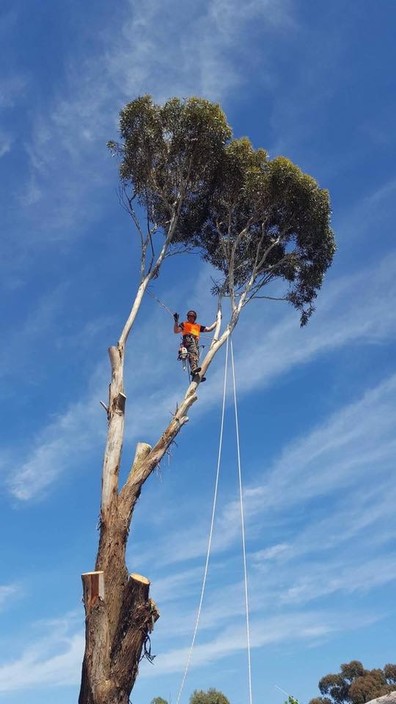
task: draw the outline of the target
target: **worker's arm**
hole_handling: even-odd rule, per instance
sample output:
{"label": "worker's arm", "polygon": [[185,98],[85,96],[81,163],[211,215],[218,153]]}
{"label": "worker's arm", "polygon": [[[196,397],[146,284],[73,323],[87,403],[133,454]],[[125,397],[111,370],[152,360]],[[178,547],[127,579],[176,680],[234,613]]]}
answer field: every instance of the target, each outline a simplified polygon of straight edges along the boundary
{"label": "worker's arm", "polygon": [[174,319],[174,333],[182,333],[183,331],[183,325],[181,324],[179,324],[179,315],[178,313],[174,313],[173,317]]}
{"label": "worker's arm", "polygon": [[203,332],[210,332],[215,329],[217,322],[216,324],[216,321],[209,326],[205,326]]}

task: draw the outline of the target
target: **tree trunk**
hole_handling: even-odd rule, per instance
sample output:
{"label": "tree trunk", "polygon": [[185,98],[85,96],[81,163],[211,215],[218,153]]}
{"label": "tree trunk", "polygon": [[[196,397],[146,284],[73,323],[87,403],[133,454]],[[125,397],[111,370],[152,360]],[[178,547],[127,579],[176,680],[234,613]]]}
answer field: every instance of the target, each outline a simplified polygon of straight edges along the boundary
{"label": "tree trunk", "polygon": [[113,604],[106,594],[105,578],[102,571],[82,574],[86,623],[86,644],[82,672],[82,677],[79,704],[128,704],[130,693],[138,673],[138,665],[143,654],[150,655],[150,634],[159,615],[154,602],[149,597],[149,580],[142,575],[131,574],[127,580],[122,591],[121,607],[117,623],[113,622]]}
{"label": "tree trunk", "polygon": [[[123,487],[119,490],[118,481],[123,441],[126,398],[123,386],[123,370],[124,348],[121,343],[109,350],[112,372],[107,410],[108,422],[108,432],[103,464],[99,544],[95,571],[82,574],[85,615],[85,646],[79,704],[128,704],[130,693],[136,680],[140,659],[145,655],[150,658],[150,634],[159,615],[156,605],[149,596],[149,579],[137,574],[128,574],[125,557],[129,529],[134,509],[144,483],[158,465],[184,424],[188,421],[187,412],[197,398],[196,391],[199,381],[192,382],[169,424],[153,447],[145,443],[138,443],[134,459],[127,479]],[[207,369],[216,353],[231,332],[230,328],[218,339],[214,339],[208,353],[202,363],[202,374]],[[221,317],[219,312],[218,323],[219,329]]]}
{"label": "tree trunk", "polygon": [[[128,576],[125,558],[127,540],[132,512],[140,491],[140,484],[128,495],[128,504],[119,497],[118,478],[123,442],[126,397],[123,388],[123,347],[119,345],[109,349],[112,372],[112,377],[109,389],[108,422],[108,433],[103,465],[100,535],[95,571],[82,575],[85,613],[85,648],[79,704],[128,704],[130,692],[136,678],[142,654],[149,653],[149,635],[159,614],[154,603],[149,597],[149,580],[145,577],[135,574]],[[151,450],[149,445],[139,443],[130,474],[133,478],[133,473]]]}

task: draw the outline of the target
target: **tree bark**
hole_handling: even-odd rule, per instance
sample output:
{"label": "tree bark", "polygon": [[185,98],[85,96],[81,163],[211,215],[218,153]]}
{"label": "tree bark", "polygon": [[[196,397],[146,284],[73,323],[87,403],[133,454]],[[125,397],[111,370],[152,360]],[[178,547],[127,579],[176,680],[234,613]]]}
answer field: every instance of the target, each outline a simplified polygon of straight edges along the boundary
{"label": "tree bark", "polygon": [[107,599],[103,572],[96,571],[82,575],[86,621],[86,644],[82,672],[82,677],[79,704],[128,704],[130,692],[137,676],[139,663],[143,654],[150,656],[150,634],[159,615],[155,604],[149,597],[149,580],[141,575],[131,573],[123,589],[121,608],[116,628],[112,628],[112,603]]}

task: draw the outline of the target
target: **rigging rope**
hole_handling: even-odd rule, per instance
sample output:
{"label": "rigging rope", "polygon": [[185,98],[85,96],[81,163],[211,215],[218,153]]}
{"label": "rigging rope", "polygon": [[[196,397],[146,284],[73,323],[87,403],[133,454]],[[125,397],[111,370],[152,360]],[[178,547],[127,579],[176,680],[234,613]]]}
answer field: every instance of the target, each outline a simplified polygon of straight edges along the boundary
{"label": "rigging rope", "polygon": [[245,527],[241,459],[240,446],[239,425],[237,405],[236,384],[235,366],[232,340],[227,339],[223,389],[222,407],[219,442],[216,475],[210,527],[206,557],[200,597],[192,640],[182,680],[177,697],[176,704],[180,702],[191,660],[199,624],[206,585],[213,535],[215,515],[216,510],[223,440],[228,366],[229,345],[231,352],[231,361],[233,385],[233,393],[236,436],[239,494],[241,527],[244,581],[244,589],[246,624],[249,704],[253,704],[252,685],[251,654],[248,585],[248,580],[246,550]]}
{"label": "rigging rope", "polygon": [[201,614],[203,601],[207,578],[208,570],[213,534],[215,514],[217,502],[218,488],[220,471],[223,437],[225,409],[226,391],[228,364],[228,340],[227,338],[223,390],[222,409],[220,429],[219,443],[217,464],[214,493],[212,508],[211,521],[207,550],[205,566],[200,598],[193,635],[185,669],[180,688],[177,697],[176,704],[179,704],[184,687],[186,678],[191,660],[193,650]]}
{"label": "rigging rope", "polygon": [[151,292],[149,288],[147,288],[146,291],[146,293],[158,303],[173,317],[174,314],[172,312],[164,303]]}
{"label": "rigging rope", "polygon": [[244,581],[245,609],[246,619],[247,654],[248,666],[248,676],[249,698],[249,704],[253,703],[252,688],[251,657],[250,633],[249,610],[248,585],[247,560],[246,555],[245,524],[244,513],[242,475],[240,451],[239,426],[237,404],[235,366],[232,339],[230,344],[231,354],[231,362],[233,382],[234,410],[236,434],[238,471],[240,508],[242,547],[243,559]]}

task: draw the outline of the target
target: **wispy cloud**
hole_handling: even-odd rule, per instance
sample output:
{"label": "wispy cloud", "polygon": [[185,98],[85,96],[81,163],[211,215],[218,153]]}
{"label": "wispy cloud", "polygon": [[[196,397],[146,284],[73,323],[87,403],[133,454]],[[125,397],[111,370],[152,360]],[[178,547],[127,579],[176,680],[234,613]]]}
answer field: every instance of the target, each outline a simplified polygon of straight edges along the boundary
{"label": "wispy cloud", "polygon": [[[396,285],[393,274],[395,258],[389,257],[368,275],[367,271],[334,282],[322,296],[318,312],[307,330],[301,331],[298,327],[295,315],[285,309],[283,315],[277,323],[275,307],[268,306],[268,319],[258,332],[249,319],[239,325],[244,341],[244,351],[237,354],[237,375],[240,394],[267,387],[291,369],[337,349],[357,343],[372,344],[387,340],[395,333],[396,322],[391,301],[396,305]],[[78,455],[72,450],[79,443],[88,452],[104,429],[98,430],[98,378],[104,379],[104,363],[97,368],[89,385],[90,391],[42,430],[34,442],[32,450],[20,465],[10,484],[11,492],[19,498],[28,499],[52,483],[66,466],[72,466]],[[164,342],[160,325],[148,318],[134,335],[127,367],[128,392],[132,399],[140,399],[138,406],[128,408],[127,421],[127,440],[142,439],[153,442],[174,409],[184,386],[176,388],[173,380],[166,377],[165,370],[174,351],[175,340],[172,334]],[[195,415],[207,411],[221,396],[223,371],[217,370],[211,376],[211,394],[204,396],[192,411]],[[378,315],[384,290],[387,290],[388,306]],[[157,346],[154,339],[156,335],[163,354],[160,364],[155,353]],[[305,466],[308,467],[309,447],[304,447]],[[372,462],[380,451],[380,446],[370,454]],[[152,314],[162,322],[162,312],[157,311]],[[338,421],[339,430],[347,422],[347,418]],[[310,482],[315,485],[314,471]],[[139,376],[134,372],[139,365]],[[254,310],[248,314],[254,316]]]}
{"label": "wispy cloud", "polygon": [[19,658],[4,663],[0,668],[0,692],[9,692],[42,686],[54,685],[59,686],[63,685],[68,686],[77,684],[79,680],[83,650],[84,639],[81,632],[75,633],[76,618],[75,614],[49,623],[35,624],[44,633],[42,637],[34,639],[31,634],[31,644],[25,648]]}
{"label": "wispy cloud", "polygon": [[[264,33],[292,26],[291,4],[286,0],[280,2],[252,0],[242,5],[234,0],[210,0],[198,6],[190,1],[181,5],[177,0],[173,0],[166,7],[157,0],[153,0],[138,8],[130,1],[134,10],[124,24],[123,37],[110,59],[114,78],[127,94],[133,95],[136,90],[153,93],[160,101],[174,94],[181,96],[196,94],[222,101],[236,84],[244,80],[242,67],[250,62],[243,50],[243,38],[245,34],[252,39],[251,30],[258,25]],[[131,37],[140,38],[131,46]]]}
{"label": "wispy cloud", "polygon": [[11,150],[12,140],[11,136],[10,136],[3,131],[0,130],[0,158],[1,158]]}
{"label": "wispy cloud", "polygon": [[330,565],[322,560],[316,564],[310,564],[309,574],[304,569],[304,575],[300,569],[295,576],[294,584],[287,589],[280,597],[280,602],[288,604],[305,604],[315,599],[337,593],[355,594],[359,591],[370,591],[376,588],[396,581],[396,569],[393,564],[395,555],[386,554],[380,557],[363,561],[361,558],[357,565],[351,560],[347,561],[341,560],[337,562],[332,561]]}
{"label": "wispy cloud", "polygon": [[[353,248],[367,246],[370,252],[372,251],[372,232],[379,229],[383,229],[386,222],[393,223],[396,186],[396,178],[392,178],[378,183],[376,188],[358,198],[344,214],[338,217],[337,229],[340,234],[342,243],[345,248],[349,247]],[[369,238],[366,245],[364,238]]]}
{"label": "wispy cloud", "polygon": [[313,431],[308,437],[297,441],[285,449],[269,475],[264,486],[251,494],[252,504],[256,504],[256,508],[276,505],[284,507],[289,504],[298,503],[302,498],[307,503],[312,496],[328,495],[354,484],[358,478],[360,482],[371,478],[372,467],[376,467],[376,477],[379,482],[383,475],[387,476],[396,447],[392,431],[393,424],[391,411],[396,398],[396,376],[392,376],[374,389],[368,392],[357,402],[341,409],[322,426]]}
{"label": "wispy cloud", "polygon": [[5,75],[3,71],[3,75],[0,75],[0,109],[4,109],[13,107],[21,97],[26,86],[26,78],[20,74]]}
{"label": "wispy cloud", "polygon": [[[115,175],[106,159],[105,142],[114,135],[116,115],[124,103],[142,93],[151,92],[158,101],[174,95],[185,96],[196,94],[222,101],[244,76],[243,65],[249,62],[250,51],[241,61],[242,43],[241,36],[259,23],[264,31],[275,32],[291,23],[290,1],[252,0],[242,6],[235,0],[210,0],[198,6],[191,1],[182,4],[176,0],[165,6],[157,0],[150,0],[143,4],[128,2],[117,18],[112,17],[111,31],[102,30],[95,35],[97,43],[95,57],[86,54],[82,46],[73,45],[74,56],[66,57],[67,80],[60,94],[55,91],[44,113],[35,115],[32,134],[26,145],[30,166],[29,182],[21,194],[25,206],[30,206],[30,218],[41,217],[41,201],[45,198],[46,226],[35,233],[35,237],[55,238],[75,236],[77,228],[70,228],[73,223],[82,224],[97,216],[100,209],[100,190]],[[86,208],[87,198],[95,200],[95,207]]]}
{"label": "wispy cloud", "polygon": [[[392,377],[364,395],[359,401],[344,408],[308,435],[289,445],[267,471],[262,470],[260,482],[247,487],[245,493],[245,511],[248,539],[249,586],[252,614],[271,614],[275,603],[282,612],[302,614],[311,603],[341,595],[346,614],[361,602],[367,619],[374,621],[386,617],[386,605],[382,613],[365,601],[374,590],[396,581],[394,550],[396,531],[394,516],[396,490],[392,479],[396,450],[392,420],[396,394],[396,377]],[[210,566],[210,598],[204,609],[200,629],[204,633],[243,616],[243,586],[236,581],[225,587],[218,575],[241,575],[241,565],[236,566],[234,552],[240,540],[239,504],[231,501],[221,511],[216,526]],[[171,574],[176,563],[203,557],[206,549],[206,528],[201,521],[183,529],[183,536],[167,531],[166,542],[155,546],[162,558],[156,564],[160,571],[166,563]],[[189,621],[191,630],[195,615],[183,609],[183,616],[170,604],[167,616],[177,634],[186,633]],[[189,588],[199,601],[200,581],[198,575]],[[184,563],[180,578],[186,573]],[[189,511],[197,514],[193,504]],[[156,599],[156,579],[153,594]],[[196,574],[190,571],[189,580]]]}
{"label": "wispy cloud", "polygon": [[[42,430],[35,439],[31,451],[26,459],[19,462],[18,470],[14,473],[9,473],[7,483],[10,493],[17,499],[23,501],[30,500],[44,494],[50,485],[70,466],[80,462],[92,449],[95,443],[103,439],[100,432],[99,413],[92,399],[88,398],[70,406],[67,412],[60,415]],[[8,466],[10,459],[6,457]]]}
{"label": "wispy cloud", "polygon": [[[301,613],[273,616],[265,620],[257,619],[252,626],[251,643],[253,648],[265,647],[285,642],[302,642],[309,644],[335,633],[362,628],[374,622],[376,618],[358,612],[345,614],[316,611]],[[234,653],[238,653],[246,649],[246,631],[244,625],[241,623],[221,630],[218,635],[207,639],[205,643],[199,643],[195,646],[191,663],[192,668],[215,662]],[[142,676],[156,677],[166,673],[182,671],[187,660],[188,648],[179,648],[160,655],[156,659],[154,672],[146,668],[142,669]]]}
{"label": "wispy cloud", "polygon": [[21,378],[21,369],[25,360],[37,351],[37,347],[43,344],[43,340],[48,340],[50,329],[52,337],[56,337],[57,325],[60,325],[60,315],[63,308],[67,286],[64,282],[51,291],[51,295],[46,295],[35,300],[35,306],[29,309],[28,313],[23,320],[18,319],[15,326],[16,318],[12,321],[13,325],[7,332],[7,344],[3,345],[0,351],[0,378],[15,374],[17,369],[19,378]]}
{"label": "wispy cloud", "polygon": [[[377,610],[353,611],[348,603],[335,614],[319,610],[304,610],[309,603],[339,593],[353,596],[356,605],[356,595],[396,580],[396,570],[389,568],[389,555],[378,555],[378,540],[395,541],[395,527],[392,519],[395,500],[395,490],[389,478],[395,451],[390,410],[394,407],[396,392],[396,377],[392,377],[330,418],[307,437],[293,442],[263,475],[261,484],[247,487],[245,499],[246,517],[258,548],[250,554],[250,588],[252,608],[252,646],[257,648],[276,643],[302,640],[309,645],[342,631],[364,627],[385,616]],[[0,668],[0,689],[4,691],[43,684],[77,683],[83,644],[81,635],[74,633],[60,638],[51,645],[51,656],[47,656],[48,640],[32,644],[16,661]],[[244,648],[243,604],[242,585],[237,580],[213,589],[202,619],[200,640],[194,651],[192,668],[222,659]],[[167,578],[156,582],[153,594],[160,604],[166,626],[166,639],[171,635],[188,638],[195,617],[190,595],[199,593],[200,569],[193,567],[179,572],[170,570]],[[235,574],[231,566],[234,556],[219,562],[220,553],[235,543],[236,505],[231,504],[223,510],[217,530],[221,535],[214,547],[212,575]],[[168,651],[161,648],[161,626],[156,637],[156,648],[164,653],[156,658],[155,670],[142,667],[142,677],[182,671],[187,655],[187,646]],[[157,545],[157,553],[166,548],[181,559],[190,557],[198,536],[184,529],[181,543],[189,549],[177,552],[177,545],[168,534],[164,546]],[[314,498],[319,502],[316,518],[299,529],[291,511],[296,505],[309,506]],[[325,494],[330,501],[325,513],[320,512],[320,501]],[[276,616],[270,616],[275,600],[282,612]],[[197,557],[204,552],[205,544],[201,539]],[[357,483],[359,488],[351,492],[344,489]],[[180,599],[183,594],[186,601],[180,613]],[[289,532],[288,516],[293,522],[293,533]],[[231,616],[235,624],[231,629],[226,625]],[[372,462],[376,467],[374,485],[372,479]],[[330,504],[335,496],[338,506]],[[347,549],[353,535],[352,548]]]}
{"label": "wispy cloud", "polygon": [[392,272],[396,262],[396,258],[392,255],[370,269],[364,269],[355,274],[341,277],[325,286],[318,303],[318,309],[307,329],[301,330],[297,327],[294,313],[281,318],[281,322],[273,325],[277,312],[275,307],[266,307],[269,312],[268,330],[265,321],[260,330],[249,331],[249,321],[242,322],[241,327],[243,336],[250,348],[249,355],[239,355],[237,368],[239,380],[239,389],[253,388],[255,381],[260,381],[262,386],[270,382],[274,375],[278,375],[295,365],[307,363],[318,355],[325,354],[349,344],[356,344],[362,342],[369,344],[392,339],[396,328],[396,323],[391,306],[382,306],[383,290],[387,290],[387,301],[396,301],[396,287]]}
{"label": "wispy cloud", "polygon": [[[79,683],[84,639],[80,632],[75,632],[75,619],[67,626],[68,618],[47,624],[45,636],[36,640],[32,639],[31,645],[24,649],[20,657],[5,663],[0,668],[0,692],[10,692],[40,687],[57,686],[75,686]],[[316,611],[274,616],[265,620],[257,619],[252,625],[251,644],[254,649],[284,642],[301,641],[310,643],[339,631],[346,631],[361,628],[374,622],[376,617],[352,611],[346,614]],[[243,622],[221,629],[216,635],[207,637],[204,643],[196,643],[190,668],[196,668],[242,651],[246,648],[246,633]],[[154,678],[165,674],[181,672],[184,670],[188,652],[187,646],[163,652],[156,657],[154,668],[141,666],[140,676]]]}
{"label": "wispy cloud", "polygon": [[0,584],[0,608],[5,608],[10,600],[12,600],[21,594],[21,588],[19,584]]}

